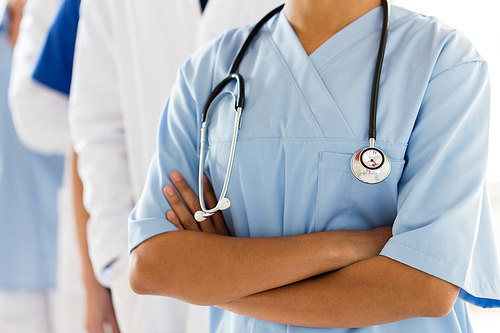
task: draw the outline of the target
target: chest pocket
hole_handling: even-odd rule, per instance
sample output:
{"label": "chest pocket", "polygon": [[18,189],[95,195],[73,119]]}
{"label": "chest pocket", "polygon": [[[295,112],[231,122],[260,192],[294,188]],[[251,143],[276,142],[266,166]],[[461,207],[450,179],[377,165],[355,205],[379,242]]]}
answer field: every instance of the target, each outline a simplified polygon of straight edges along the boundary
{"label": "chest pocket", "polygon": [[317,205],[316,210],[316,231],[337,230],[354,230],[369,229],[386,225],[391,225],[396,217],[397,209],[398,183],[402,173],[405,160],[391,160],[391,171],[387,179],[377,184],[365,184],[355,178],[350,169],[350,162],[353,155],[322,151],[320,155],[318,181]]}

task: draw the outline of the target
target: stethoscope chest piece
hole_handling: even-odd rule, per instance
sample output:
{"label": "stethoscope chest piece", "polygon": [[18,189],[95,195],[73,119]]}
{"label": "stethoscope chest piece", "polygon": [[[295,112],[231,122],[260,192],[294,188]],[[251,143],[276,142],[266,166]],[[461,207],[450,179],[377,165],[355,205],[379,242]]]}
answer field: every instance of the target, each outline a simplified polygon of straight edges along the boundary
{"label": "stethoscope chest piece", "polygon": [[351,168],[352,172],[357,179],[364,183],[371,184],[376,184],[381,182],[387,178],[391,170],[391,162],[387,155],[381,150],[372,146],[370,147],[362,148],[354,154],[351,160]]}

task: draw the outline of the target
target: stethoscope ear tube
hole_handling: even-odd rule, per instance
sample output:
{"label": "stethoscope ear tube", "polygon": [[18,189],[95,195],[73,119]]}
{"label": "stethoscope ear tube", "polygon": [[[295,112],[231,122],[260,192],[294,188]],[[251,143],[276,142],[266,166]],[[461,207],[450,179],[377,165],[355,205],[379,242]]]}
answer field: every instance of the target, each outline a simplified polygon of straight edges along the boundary
{"label": "stethoscope ear tube", "polygon": [[274,16],[284,8],[284,3],[270,12],[259,21],[254,27],[245,41],[243,45],[237,55],[235,59],[231,68],[230,73],[236,73],[243,58],[251,43],[259,31],[262,27],[270,18]]}
{"label": "stethoscope ear tube", "polygon": [[242,107],[236,107],[236,115],[234,123],[230,154],[223,186],[220,197],[215,207],[211,209],[207,209],[205,205],[204,196],[203,177],[205,154],[205,150],[207,126],[207,122],[205,120],[202,124],[201,133],[200,148],[199,169],[198,180],[199,200],[201,211],[195,212],[195,219],[199,222],[203,221],[207,217],[212,215],[219,210],[224,210],[230,207],[230,200],[226,196],[232,170],[234,159],[235,151],[239,130],[241,123]]}
{"label": "stethoscope ear tube", "polygon": [[220,94],[222,90],[227,84],[233,80],[236,80],[237,84],[238,94],[237,98],[235,100],[235,109],[242,108],[244,107],[245,99],[245,95],[244,80],[241,74],[237,73],[231,73],[222,81],[216,86],[210,95],[205,105],[202,115],[202,123],[205,123],[207,120],[209,110],[212,103],[216,97]]}
{"label": "stethoscope ear tube", "polygon": [[388,0],[382,0],[382,2],[384,13],[380,42],[375,71],[373,78],[371,98],[370,111],[369,138],[372,139],[376,139],[376,117],[377,111],[379,90],[380,80],[384,57],[387,41],[389,26],[390,12],[390,8]]}
{"label": "stethoscope ear tube", "polygon": [[357,151],[353,156],[351,160],[351,170],[354,176],[363,183],[370,184],[376,184],[381,182],[387,178],[391,169],[391,163],[389,157],[380,149],[374,147],[376,136],[376,121],[380,80],[387,41],[389,27],[390,13],[390,8],[388,0],[382,0],[382,4],[384,13],[379,49],[373,78],[370,109],[369,132],[369,147],[363,148]]}

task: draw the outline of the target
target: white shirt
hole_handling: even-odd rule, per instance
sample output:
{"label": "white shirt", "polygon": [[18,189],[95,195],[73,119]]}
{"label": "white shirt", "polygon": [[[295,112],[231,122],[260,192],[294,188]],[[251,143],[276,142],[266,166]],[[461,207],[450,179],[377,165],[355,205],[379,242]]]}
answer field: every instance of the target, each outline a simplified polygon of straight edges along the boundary
{"label": "white shirt", "polygon": [[68,148],[69,132],[67,118],[68,101],[67,96],[43,85],[32,79],[32,74],[47,35],[48,30],[61,0],[30,0],[25,6],[20,28],[20,32],[13,55],[12,69],[9,87],[9,104],[17,134],[25,146],[40,153],[51,154],[65,154]]}

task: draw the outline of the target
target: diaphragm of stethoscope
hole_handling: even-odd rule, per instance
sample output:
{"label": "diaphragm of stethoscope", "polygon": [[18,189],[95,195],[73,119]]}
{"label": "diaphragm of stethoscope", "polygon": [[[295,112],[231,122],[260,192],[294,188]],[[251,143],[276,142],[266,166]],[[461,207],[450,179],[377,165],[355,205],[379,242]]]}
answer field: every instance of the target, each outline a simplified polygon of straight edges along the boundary
{"label": "diaphragm of stethoscope", "polygon": [[361,149],[354,154],[351,160],[351,170],[355,177],[363,183],[372,184],[380,183],[388,177],[391,169],[391,162],[387,155],[380,149],[373,147],[367,147]]}

